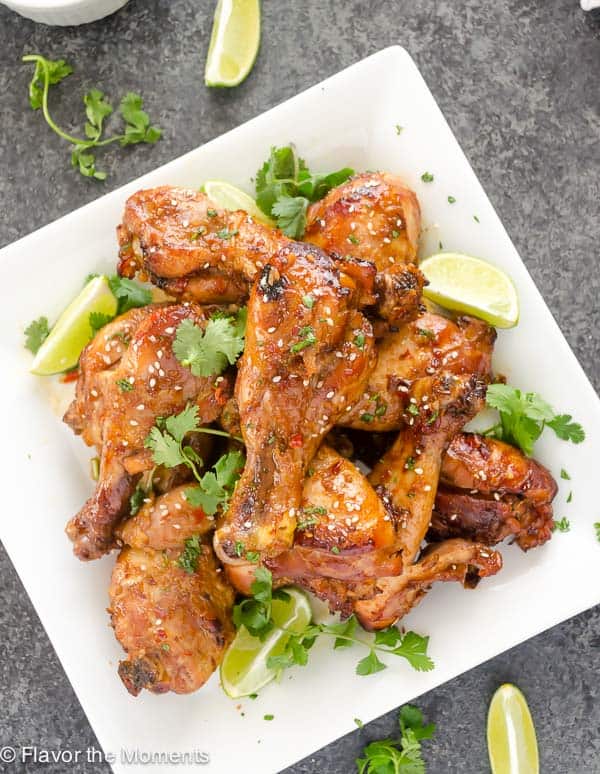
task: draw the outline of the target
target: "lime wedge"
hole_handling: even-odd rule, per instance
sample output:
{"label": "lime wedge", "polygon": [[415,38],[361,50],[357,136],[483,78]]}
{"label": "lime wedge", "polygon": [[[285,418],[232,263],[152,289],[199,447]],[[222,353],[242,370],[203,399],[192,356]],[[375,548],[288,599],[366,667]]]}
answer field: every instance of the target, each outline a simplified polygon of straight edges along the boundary
{"label": "lime wedge", "polygon": [[205,84],[210,87],[230,87],[237,86],[247,77],[253,66],[258,52],[260,41],[260,0],[218,0],[215,12],[205,71]]}
{"label": "lime wedge", "polygon": [[209,180],[204,184],[203,189],[212,202],[224,209],[231,210],[243,210],[257,220],[268,225],[274,225],[273,221],[260,210],[255,200],[245,192],[229,183],[224,181],[214,180]]}
{"label": "lime wedge", "polygon": [[262,642],[249,634],[244,626],[240,627],[221,664],[220,675],[223,688],[228,696],[236,699],[257,692],[276,677],[277,671],[267,668],[267,658],[282,654],[289,639],[290,632],[299,634],[307,627],[311,620],[311,610],[307,597],[294,587],[284,589],[291,596],[289,601],[275,599],[272,603],[272,617],[277,627],[285,628],[287,632],[275,627]]}
{"label": "lime wedge", "polygon": [[538,750],[535,729],[525,697],[517,687],[509,683],[501,685],[492,698],[489,709],[487,723],[487,742],[492,774],[538,774],[539,770]]}
{"label": "lime wedge", "polygon": [[443,307],[476,316],[497,327],[504,328],[515,327],[519,318],[519,303],[516,290],[510,278],[500,269],[485,261],[465,254],[449,252],[442,252],[424,259],[420,264],[420,268],[430,284],[423,291],[426,297]]}
{"label": "lime wedge", "polygon": [[79,294],[62,313],[51,332],[38,351],[31,367],[31,373],[38,375],[49,375],[62,372],[76,365],[83,349],[93,336],[89,320],[90,313],[98,313],[114,316],[117,311],[117,300],[111,291],[106,277],[98,276],[88,282]]}

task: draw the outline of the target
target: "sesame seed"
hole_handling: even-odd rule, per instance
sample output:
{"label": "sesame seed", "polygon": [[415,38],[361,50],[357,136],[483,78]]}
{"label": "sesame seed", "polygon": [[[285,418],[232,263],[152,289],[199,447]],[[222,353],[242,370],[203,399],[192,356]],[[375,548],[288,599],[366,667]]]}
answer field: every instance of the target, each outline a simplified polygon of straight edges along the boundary
{"label": "sesame seed", "polygon": [[276,327],[274,326],[272,326],[266,330],[268,331],[266,332],[270,333],[274,333],[276,329]]}
{"label": "sesame seed", "polygon": [[293,507],[289,509],[289,515],[290,517],[294,517],[296,513],[296,511],[294,507]]}
{"label": "sesame seed", "polygon": [[304,387],[308,387],[310,382],[309,381],[308,379],[304,379],[303,381],[303,385]]}
{"label": "sesame seed", "polygon": [[383,240],[384,243],[386,244],[390,244],[391,242],[391,241],[388,237],[384,237]]}
{"label": "sesame seed", "polygon": [[414,470],[415,474],[418,475],[422,475],[423,473],[423,468],[419,467],[416,467]]}
{"label": "sesame seed", "polygon": [[320,389],[323,387],[323,381],[318,381],[315,388]]}
{"label": "sesame seed", "polygon": [[427,484],[423,488],[425,492],[427,492],[431,491],[431,486]]}
{"label": "sesame seed", "polygon": [[327,529],[330,531],[333,531],[335,528],[335,524],[331,523],[327,525]]}
{"label": "sesame seed", "polygon": [[137,421],[132,419],[129,423],[130,423],[131,426],[137,426],[140,424]]}
{"label": "sesame seed", "polygon": [[332,389],[331,391],[327,393],[326,397],[329,399],[334,397],[335,393]]}
{"label": "sesame seed", "polygon": [[158,371],[160,377],[164,377],[165,375],[165,373],[163,369],[159,369],[159,373]]}
{"label": "sesame seed", "polygon": [[244,527],[246,528],[250,528],[252,526],[252,522],[249,520],[248,520],[244,522]]}
{"label": "sesame seed", "polygon": [[183,220],[182,221],[182,225],[184,228],[188,228],[189,226],[189,220],[185,219]]}
{"label": "sesame seed", "polygon": [[272,380],[273,383],[278,383],[280,382],[282,377],[279,375],[277,375],[273,377]]}
{"label": "sesame seed", "polygon": [[158,626],[160,626],[162,623],[162,619],[158,618],[155,621],[155,625]]}
{"label": "sesame seed", "polygon": [[155,378],[151,378],[149,381],[149,385],[152,389],[156,384],[156,380]]}
{"label": "sesame seed", "polygon": [[126,447],[128,446],[128,442],[127,440],[123,440],[121,441],[122,445],[122,446]]}
{"label": "sesame seed", "polygon": [[165,331],[168,335],[172,335],[175,331],[175,328],[173,327],[167,327],[165,330]]}
{"label": "sesame seed", "polygon": [[150,365],[148,368],[149,373],[153,374],[155,371],[155,369],[153,365]]}
{"label": "sesame seed", "polygon": [[157,356],[160,360],[163,356],[163,351],[164,350],[160,349],[158,350],[157,351]]}
{"label": "sesame seed", "polygon": [[91,395],[94,397],[98,397],[98,392],[94,389],[91,390]]}
{"label": "sesame seed", "polygon": [[174,385],[174,390],[176,391],[180,391],[184,388],[180,385],[176,385],[175,387]]}
{"label": "sesame seed", "polygon": [[277,346],[280,348],[282,348],[284,343],[282,338],[280,338],[277,342]]}

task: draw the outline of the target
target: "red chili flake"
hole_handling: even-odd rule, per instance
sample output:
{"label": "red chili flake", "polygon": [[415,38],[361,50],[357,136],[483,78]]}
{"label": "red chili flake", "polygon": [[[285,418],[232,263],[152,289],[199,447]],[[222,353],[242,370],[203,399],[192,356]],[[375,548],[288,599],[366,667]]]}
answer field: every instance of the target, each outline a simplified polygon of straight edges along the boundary
{"label": "red chili flake", "polygon": [[301,448],[303,445],[303,437],[302,435],[298,433],[299,434],[294,434],[290,439],[290,446],[294,448]]}
{"label": "red chili flake", "polygon": [[79,369],[74,370],[69,372],[63,375],[60,380],[63,383],[68,383],[73,382],[78,380],[79,374]]}

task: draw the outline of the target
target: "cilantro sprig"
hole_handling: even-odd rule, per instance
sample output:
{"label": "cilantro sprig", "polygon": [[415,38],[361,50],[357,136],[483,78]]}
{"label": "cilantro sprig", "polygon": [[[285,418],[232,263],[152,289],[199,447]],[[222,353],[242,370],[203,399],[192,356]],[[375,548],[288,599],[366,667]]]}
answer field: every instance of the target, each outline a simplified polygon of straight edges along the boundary
{"label": "cilantro sprig", "polygon": [[199,558],[202,553],[203,549],[198,535],[193,535],[184,541],[184,549],[178,558],[177,563],[179,567],[189,574],[192,574],[196,572]]}
{"label": "cilantro sprig", "polygon": [[208,322],[204,330],[197,326],[192,320],[187,319],[178,325],[173,346],[173,351],[178,360],[185,366],[190,368],[193,375],[204,377],[221,374],[229,365],[233,365],[243,350],[245,330],[246,310],[242,309],[235,317],[219,317],[213,316]]}
{"label": "cilantro sprig", "polygon": [[25,330],[25,347],[34,354],[36,354],[45,340],[48,336],[50,332],[49,322],[47,318],[42,316],[36,320],[32,321]]}
{"label": "cilantro sprig", "polygon": [[227,432],[200,426],[197,406],[189,405],[181,412],[165,419],[159,418],[147,437],[144,446],[152,450],[152,458],[155,464],[171,468],[184,464],[192,473],[198,485],[186,488],[185,497],[193,507],[202,507],[207,515],[214,515],[218,509],[226,507],[245,461],[243,453],[239,451],[228,452],[219,458],[212,470],[200,475],[203,462],[191,445],[185,443],[186,437],[191,433],[205,433],[232,438]]}
{"label": "cilantro sprig", "polygon": [[432,738],[435,731],[435,724],[425,724],[422,712],[416,707],[412,705],[405,705],[400,710],[399,717],[400,737],[375,741],[368,744],[363,751],[363,757],[356,760],[358,774],[425,774],[426,766],[421,754],[421,741]]}
{"label": "cilantro sprig", "polygon": [[123,97],[119,106],[119,112],[124,122],[124,128],[122,133],[103,138],[105,120],[114,112],[114,108],[104,93],[98,89],[92,89],[83,96],[86,119],[84,127],[85,138],[79,138],[68,133],[58,126],[51,116],[48,107],[48,96],[50,87],[59,84],[73,72],[73,68],[64,60],[51,61],[38,54],[31,54],[23,57],[21,61],[35,64],[35,70],[29,86],[29,101],[33,110],[41,110],[48,125],[56,134],[71,145],[71,164],[85,177],[103,180],[107,177],[107,173],[96,168],[96,159],[92,150],[117,142],[122,146],[143,143],[154,144],[161,136],[161,130],[150,124],[150,119],[143,109],[143,98],[138,94],[130,92]]}
{"label": "cilantro sprig", "polygon": [[261,210],[270,217],[274,218],[279,228],[288,236],[294,239],[302,238],[306,225],[306,214],[309,203],[322,199],[330,190],[346,181],[355,171],[349,167],[328,174],[318,173],[312,174],[303,159],[298,156],[294,147],[291,145],[272,148],[268,159],[258,171],[256,175],[256,201]]}
{"label": "cilantro sprig", "polygon": [[[280,672],[295,665],[304,666],[308,663],[309,652],[319,635],[333,638],[333,649],[339,649],[358,644],[368,649],[368,654],[357,663],[356,674],[364,676],[384,670],[388,666],[379,659],[378,653],[397,656],[405,658],[413,668],[419,671],[429,671],[435,667],[427,652],[429,638],[410,631],[403,634],[398,628],[391,626],[372,635],[363,630],[356,617],[352,615],[344,621],[331,624],[321,623],[311,623],[300,633],[290,633],[284,650],[281,654],[269,657],[267,667]],[[290,599],[284,589],[273,590],[271,572],[263,567],[257,567],[251,589],[251,596],[234,607],[233,620],[237,628],[244,625],[250,634],[262,640],[276,626],[271,615],[272,599]]]}
{"label": "cilantro sprig", "polygon": [[576,444],[581,443],[585,438],[585,433],[581,425],[573,421],[570,414],[556,414],[553,408],[535,392],[524,393],[519,389],[503,384],[493,384],[488,387],[486,401],[488,406],[498,410],[500,421],[484,433],[519,447],[526,455],[531,455],[535,441],[540,437],[545,427],[549,427],[560,439],[570,441]]}

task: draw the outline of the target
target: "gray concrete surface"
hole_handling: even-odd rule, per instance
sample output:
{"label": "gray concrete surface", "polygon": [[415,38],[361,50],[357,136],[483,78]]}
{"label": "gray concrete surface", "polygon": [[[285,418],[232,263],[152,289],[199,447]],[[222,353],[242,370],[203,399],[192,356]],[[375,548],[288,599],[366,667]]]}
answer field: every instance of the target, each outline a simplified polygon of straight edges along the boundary
{"label": "gray concrete surface", "polygon": [[[600,280],[598,270],[600,223],[600,16],[583,14],[576,0],[353,0],[264,0],[263,45],[255,68],[247,82],[234,91],[207,91],[202,85],[202,70],[211,22],[213,0],[132,0],[121,13],[91,26],[63,29],[38,26],[0,9],[0,244],[5,244],[231,128],[370,53],[393,43],[403,44],[414,57],[560,325],[596,388],[600,386]],[[503,681],[517,682],[528,695],[537,726],[543,771],[547,774],[588,774],[600,771],[600,612],[598,608],[574,618],[418,699],[418,703],[439,729],[425,750],[430,772],[488,772],[484,733],[486,707],[493,690]],[[42,747],[84,749],[96,740],[7,556],[2,552],[0,595],[1,662],[0,667],[0,743],[35,744]],[[67,125],[79,115],[82,90],[98,85],[115,96],[131,89],[143,93],[151,116],[166,132],[158,146],[134,149],[130,155],[110,150],[101,160],[111,176],[105,184],[95,184],[70,171],[67,149],[27,107],[29,69],[20,65],[21,54],[35,51],[74,62],[77,69],[69,90],[54,98],[54,113]],[[364,742],[395,732],[396,712],[392,712],[288,769],[287,774],[350,773]],[[104,772],[104,767],[59,765],[39,767],[48,772]]]}

